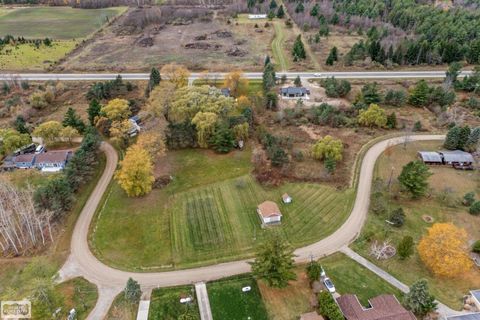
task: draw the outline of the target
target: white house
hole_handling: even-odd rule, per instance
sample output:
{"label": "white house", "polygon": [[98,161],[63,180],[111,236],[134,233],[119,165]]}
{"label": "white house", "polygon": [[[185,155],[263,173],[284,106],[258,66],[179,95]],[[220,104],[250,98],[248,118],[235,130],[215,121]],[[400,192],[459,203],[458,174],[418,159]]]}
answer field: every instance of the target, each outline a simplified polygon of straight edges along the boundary
{"label": "white house", "polygon": [[273,224],[277,224],[281,223],[281,219],[282,215],[279,208],[275,202],[270,201],[266,201],[258,205],[257,209],[257,213],[258,213],[264,225]]}
{"label": "white house", "polygon": [[248,17],[250,19],[265,19],[267,18],[267,14],[249,14]]}

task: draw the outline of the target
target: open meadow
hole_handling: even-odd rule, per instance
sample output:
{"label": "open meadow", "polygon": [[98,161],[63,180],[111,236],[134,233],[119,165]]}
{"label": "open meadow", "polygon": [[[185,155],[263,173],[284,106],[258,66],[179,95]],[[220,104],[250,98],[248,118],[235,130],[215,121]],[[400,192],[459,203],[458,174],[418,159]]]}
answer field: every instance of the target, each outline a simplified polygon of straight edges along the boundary
{"label": "open meadow", "polygon": [[[161,288],[153,290],[152,294],[148,320],[172,320],[183,319],[200,320],[200,317],[194,286],[177,286],[175,287]],[[182,304],[179,302],[180,298],[186,298],[189,297],[193,298],[193,302]]]}
{"label": "open meadow", "polygon": [[[370,213],[368,219],[360,237],[353,245],[354,249],[370,260],[408,285],[422,278],[426,278],[429,282],[432,292],[439,300],[453,308],[458,309],[462,306],[462,298],[470,290],[480,288],[480,270],[474,268],[458,278],[452,279],[447,279],[435,277],[427,270],[421,261],[416,248],[413,256],[406,260],[401,260],[397,257],[382,261],[378,261],[369,256],[370,243],[374,240],[389,240],[393,245],[397,245],[404,236],[412,236],[416,245],[432,224],[424,221],[423,216],[427,215],[433,218],[434,222],[450,222],[466,230],[469,242],[480,239],[480,217],[469,214],[468,208],[460,204],[464,194],[471,191],[475,192],[477,199],[480,194],[478,171],[460,171],[447,166],[428,166],[433,175],[429,178],[430,192],[426,197],[414,200],[402,195],[393,197],[388,203],[389,210],[399,207],[403,208],[406,216],[404,225],[400,228],[393,227],[385,222],[388,216],[381,214]],[[404,165],[410,161],[415,160],[417,151],[434,151],[442,149],[442,142],[414,142],[407,144],[405,150],[403,145],[393,147],[379,158],[376,165],[375,177],[381,178],[386,184],[392,175],[392,193],[398,194],[398,186],[396,180]],[[385,190],[389,189],[385,185]]]}
{"label": "open meadow", "polygon": [[[90,239],[92,249],[100,259],[106,263],[122,269],[146,271],[191,267],[250,257],[264,238],[266,230],[261,228],[261,223],[256,211],[257,205],[266,200],[276,201],[283,215],[282,225],[274,228],[283,233],[292,246],[298,247],[317,241],[329,235],[343,223],[348,215],[353,199],[353,190],[339,191],[331,186],[307,183],[288,183],[276,188],[262,188],[251,175],[250,152],[248,148],[244,151],[234,151],[227,155],[219,155],[203,150],[186,150],[170,152],[165,159],[160,160],[162,169],[169,168],[174,180],[162,190],[155,189],[147,196],[138,199],[128,198],[116,183],[112,182],[105,204],[98,213]],[[281,195],[286,192],[292,196],[293,204],[281,204]]]}

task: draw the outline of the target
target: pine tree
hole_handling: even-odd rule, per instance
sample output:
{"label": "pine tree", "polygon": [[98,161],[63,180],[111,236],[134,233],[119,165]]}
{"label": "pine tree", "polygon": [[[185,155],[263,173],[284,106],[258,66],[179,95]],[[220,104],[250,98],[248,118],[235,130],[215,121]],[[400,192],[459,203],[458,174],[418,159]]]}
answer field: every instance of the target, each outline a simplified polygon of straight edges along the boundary
{"label": "pine tree", "polygon": [[277,15],[276,13],[277,18],[281,19],[284,18],[285,14],[284,10],[283,5],[280,5],[280,6],[277,11]]}
{"label": "pine tree", "polygon": [[338,49],[335,47],[333,47],[330,51],[330,52],[327,58],[326,63],[328,65],[333,65],[335,61],[338,61]]}
{"label": "pine tree", "polygon": [[253,8],[255,6],[256,2],[256,0],[247,0],[247,5],[249,9]]}
{"label": "pine tree", "polygon": [[306,54],[303,42],[302,43],[301,35],[298,35],[294,43],[292,54],[295,62],[303,59],[306,59]]}
{"label": "pine tree", "polygon": [[308,278],[311,283],[320,279],[321,271],[322,273],[322,268],[319,262],[315,260],[312,260],[307,266],[306,270]]}
{"label": "pine tree", "polygon": [[437,304],[434,297],[430,294],[427,281],[423,279],[414,283],[410,288],[409,292],[405,296],[405,306],[412,311],[415,315],[423,316],[432,311],[436,310]]}
{"label": "pine tree", "polygon": [[161,76],[159,70],[153,67],[152,67],[149,80],[149,84],[150,90],[153,90],[154,87],[160,84],[161,80]]}
{"label": "pine tree", "polygon": [[455,126],[448,131],[446,138],[444,142],[444,147],[448,150],[456,150],[458,147],[462,130],[461,127]]}
{"label": "pine tree", "polygon": [[429,95],[430,89],[427,84],[425,80],[421,79],[423,80],[418,81],[415,87],[411,93],[409,99],[409,103],[414,106],[420,107],[421,106],[425,106],[428,104],[429,100]]}
{"label": "pine tree", "polygon": [[17,131],[22,134],[29,134],[29,131],[26,125],[26,122],[23,116],[19,115],[15,120],[14,126]]}
{"label": "pine tree", "polygon": [[235,138],[233,133],[226,125],[222,125],[217,127],[215,131],[210,140],[210,144],[215,151],[219,153],[228,153],[234,148],[235,144]]}
{"label": "pine tree", "polygon": [[265,66],[262,78],[263,82],[263,88],[265,93],[269,92],[275,85],[276,83],[276,76],[273,64],[269,63]]}
{"label": "pine tree", "polygon": [[267,66],[270,62],[271,64],[271,59],[269,55],[266,55],[264,62],[264,67]]}
{"label": "pine tree", "polygon": [[386,126],[390,129],[395,129],[397,125],[397,120],[395,112],[393,112],[387,116],[387,122]]}
{"label": "pine tree", "polygon": [[399,244],[397,248],[397,251],[401,259],[403,260],[409,257],[413,254],[413,247],[414,243],[413,242],[413,238],[410,236],[404,236]]}
{"label": "pine tree", "polygon": [[62,124],[65,127],[71,127],[76,129],[79,133],[83,133],[85,129],[85,125],[83,121],[81,119],[76,113],[76,112],[73,108],[69,107],[64,117]]}
{"label": "pine tree", "polygon": [[262,245],[255,259],[251,264],[252,266],[252,273],[258,278],[263,280],[271,287],[275,287],[282,288],[287,286],[289,281],[297,279],[294,270],[293,250],[286,244],[285,240],[281,238],[279,234],[275,233]]}
{"label": "pine tree", "polygon": [[127,282],[126,286],[124,290],[125,300],[129,302],[130,303],[135,303],[139,301],[141,294],[141,290],[140,286],[138,282],[131,278],[129,278]]}
{"label": "pine tree", "polygon": [[295,9],[295,13],[299,13],[304,12],[304,6],[302,1],[298,2],[298,3]]}
{"label": "pine tree", "polygon": [[275,0],[271,0],[271,1],[269,6],[271,10],[275,10],[273,9],[277,8],[277,4]]}
{"label": "pine tree", "polygon": [[327,171],[329,174],[333,174],[335,172],[336,166],[336,160],[332,157],[326,157],[324,161],[324,166]]}
{"label": "pine tree", "polygon": [[471,132],[470,126],[466,125],[462,127],[461,127],[457,149],[464,150],[465,150],[468,143],[468,140],[470,136]]}
{"label": "pine tree", "polygon": [[314,17],[318,16],[319,11],[319,7],[318,3],[315,3],[315,4],[312,8],[310,12],[310,14],[313,18]]}
{"label": "pine tree", "polygon": [[294,85],[297,87],[301,87],[302,85],[302,84],[301,80],[299,76],[297,76],[294,81]]}
{"label": "pine tree", "polygon": [[90,103],[88,109],[87,108],[88,117],[90,124],[90,125],[94,126],[95,124],[95,118],[99,116],[101,110],[101,106],[97,100],[95,99],[93,99]]}
{"label": "pine tree", "polygon": [[410,162],[402,168],[402,171],[398,178],[398,180],[404,189],[405,188],[411,194],[413,198],[417,198],[424,195],[427,191],[429,185],[428,182],[428,178],[432,175],[427,166],[420,160]]}

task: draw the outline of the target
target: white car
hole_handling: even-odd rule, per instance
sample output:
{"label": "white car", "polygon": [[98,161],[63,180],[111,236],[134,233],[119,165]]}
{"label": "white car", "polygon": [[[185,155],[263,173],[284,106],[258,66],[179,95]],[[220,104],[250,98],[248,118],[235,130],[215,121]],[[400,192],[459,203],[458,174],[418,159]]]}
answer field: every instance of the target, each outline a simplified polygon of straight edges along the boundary
{"label": "white car", "polygon": [[35,150],[35,154],[39,154],[47,151],[46,150],[46,149],[44,145],[41,144],[37,146]]}
{"label": "white car", "polygon": [[328,278],[328,277],[324,279],[323,282],[326,288],[327,288],[330,293],[335,293],[336,291],[335,287],[332,281]]}
{"label": "white car", "polygon": [[247,292],[251,291],[251,287],[249,286],[245,286],[247,287],[242,287],[242,292]]}
{"label": "white car", "polygon": [[322,77],[322,74],[320,73],[314,73],[314,77]]}

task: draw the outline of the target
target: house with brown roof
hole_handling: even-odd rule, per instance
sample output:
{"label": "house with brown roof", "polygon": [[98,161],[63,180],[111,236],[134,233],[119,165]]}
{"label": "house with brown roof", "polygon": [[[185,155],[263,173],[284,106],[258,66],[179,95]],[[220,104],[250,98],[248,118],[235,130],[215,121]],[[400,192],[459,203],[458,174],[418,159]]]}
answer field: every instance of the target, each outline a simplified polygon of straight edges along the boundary
{"label": "house with brown roof", "polygon": [[258,205],[257,209],[257,213],[258,213],[264,225],[273,224],[280,224],[282,215],[279,208],[275,202],[270,201],[266,201]]}
{"label": "house with brown roof", "polygon": [[356,295],[350,294],[339,296],[336,300],[343,314],[347,320],[416,320],[416,319],[412,312],[405,309],[399,302],[394,295],[389,295],[387,294],[381,295],[369,300],[369,306],[365,307],[361,305]]}
{"label": "house with brown roof", "polygon": [[13,159],[13,163],[16,168],[21,169],[28,169],[33,167],[34,166],[35,158],[35,154],[22,154],[15,156]]}
{"label": "house with brown roof", "polygon": [[72,154],[72,152],[63,150],[61,151],[52,151],[41,153],[36,155],[35,163],[35,167],[45,172],[55,172],[63,170]]}

